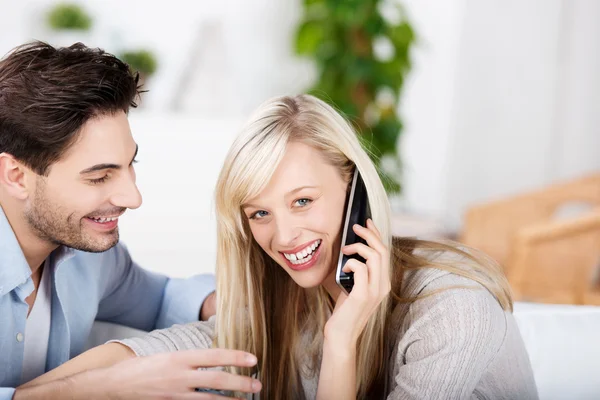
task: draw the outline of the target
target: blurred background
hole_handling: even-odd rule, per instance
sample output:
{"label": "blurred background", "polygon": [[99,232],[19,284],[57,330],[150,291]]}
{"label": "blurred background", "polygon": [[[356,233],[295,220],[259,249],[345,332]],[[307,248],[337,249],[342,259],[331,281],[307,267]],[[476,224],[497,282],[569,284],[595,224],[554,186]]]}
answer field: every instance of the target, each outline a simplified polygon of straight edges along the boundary
{"label": "blurred background", "polygon": [[445,0],[245,0],[195,1],[172,0],[168,2],[94,0],[59,3],[49,0],[0,0],[0,53],[4,55],[19,44],[36,38],[62,47],[78,41],[117,54],[142,74],[148,92],[143,95],[140,108],[132,111],[130,119],[134,136],[140,145],[138,178],[145,205],[121,218],[122,237],[140,265],[177,277],[214,271],[216,241],[212,199],[214,185],[228,146],[250,112],[270,96],[311,92],[336,105],[353,121],[380,167],[394,208],[394,232],[399,235],[456,239],[486,251],[503,265],[519,300],[600,305],[597,274],[600,263],[600,131],[600,2],[593,0]]}

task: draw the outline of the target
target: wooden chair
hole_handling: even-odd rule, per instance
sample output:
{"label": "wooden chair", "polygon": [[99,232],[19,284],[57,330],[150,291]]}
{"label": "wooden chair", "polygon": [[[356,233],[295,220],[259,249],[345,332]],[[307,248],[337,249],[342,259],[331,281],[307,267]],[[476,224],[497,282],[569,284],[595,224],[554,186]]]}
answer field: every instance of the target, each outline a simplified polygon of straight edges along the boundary
{"label": "wooden chair", "polygon": [[[597,274],[600,261],[600,173],[510,198],[471,208],[466,214],[465,225],[461,240],[465,244],[481,249],[497,260],[504,268],[517,300],[574,304],[600,304],[600,288],[598,284]],[[556,214],[567,205],[588,204],[591,210],[569,218],[557,219]]]}

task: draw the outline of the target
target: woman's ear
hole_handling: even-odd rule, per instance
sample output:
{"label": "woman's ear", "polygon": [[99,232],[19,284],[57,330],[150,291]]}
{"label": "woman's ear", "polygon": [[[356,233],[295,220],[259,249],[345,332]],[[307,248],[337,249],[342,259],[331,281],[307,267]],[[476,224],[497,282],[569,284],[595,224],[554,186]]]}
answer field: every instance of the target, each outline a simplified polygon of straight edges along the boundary
{"label": "woman's ear", "polygon": [[28,175],[30,171],[27,167],[17,160],[11,154],[5,153],[0,153],[0,186],[11,196],[20,200],[25,200],[29,195]]}

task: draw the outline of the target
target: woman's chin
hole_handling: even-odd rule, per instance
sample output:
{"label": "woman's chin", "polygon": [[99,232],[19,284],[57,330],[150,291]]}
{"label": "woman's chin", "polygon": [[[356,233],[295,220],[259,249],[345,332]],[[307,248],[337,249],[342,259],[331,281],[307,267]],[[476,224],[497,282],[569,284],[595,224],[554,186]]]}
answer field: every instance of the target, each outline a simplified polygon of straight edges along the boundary
{"label": "woman's chin", "polygon": [[330,263],[326,253],[321,253],[314,264],[305,266],[293,266],[287,265],[284,267],[286,271],[296,284],[303,288],[308,289],[317,287],[321,285],[332,276],[332,268],[327,267]]}
{"label": "woman's chin", "polygon": [[[298,274],[300,273],[291,270],[290,275],[296,284],[305,289],[315,288],[321,285],[326,278],[320,273],[316,273],[312,274],[308,273]],[[303,276],[297,276],[301,274]]]}

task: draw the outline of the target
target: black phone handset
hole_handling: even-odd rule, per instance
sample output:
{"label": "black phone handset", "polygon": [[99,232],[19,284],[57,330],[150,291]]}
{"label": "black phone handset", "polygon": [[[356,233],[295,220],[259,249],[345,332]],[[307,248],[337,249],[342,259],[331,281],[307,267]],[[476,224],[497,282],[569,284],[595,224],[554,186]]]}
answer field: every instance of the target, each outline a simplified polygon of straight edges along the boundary
{"label": "black phone handset", "polygon": [[[357,167],[355,170],[347,200],[346,205],[344,224],[342,234],[341,247],[358,242],[366,243],[366,241],[357,235],[352,228],[355,223],[365,227],[367,219],[371,218],[370,208],[366,188]],[[351,291],[354,284],[354,279],[353,272],[346,273],[342,270],[347,261],[352,258],[365,262],[364,258],[357,254],[347,255],[343,254],[340,248],[340,253],[336,273],[336,282],[348,295]]]}

